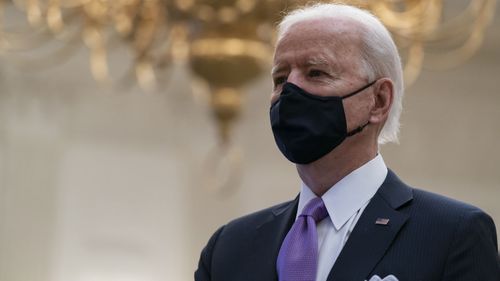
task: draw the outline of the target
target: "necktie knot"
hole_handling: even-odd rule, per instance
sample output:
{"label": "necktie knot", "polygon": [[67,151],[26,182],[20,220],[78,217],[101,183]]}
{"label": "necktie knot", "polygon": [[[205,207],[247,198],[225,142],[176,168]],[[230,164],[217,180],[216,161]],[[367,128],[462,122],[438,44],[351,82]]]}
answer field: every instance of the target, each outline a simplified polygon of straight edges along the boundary
{"label": "necktie knot", "polygon": [[326,218],[328,216],[328,212],[325,205],[323,201],[320,197],[317,197],[312,199],[306,204],[300,216],[310,216],[316,221],[314,222],[319,222]]}

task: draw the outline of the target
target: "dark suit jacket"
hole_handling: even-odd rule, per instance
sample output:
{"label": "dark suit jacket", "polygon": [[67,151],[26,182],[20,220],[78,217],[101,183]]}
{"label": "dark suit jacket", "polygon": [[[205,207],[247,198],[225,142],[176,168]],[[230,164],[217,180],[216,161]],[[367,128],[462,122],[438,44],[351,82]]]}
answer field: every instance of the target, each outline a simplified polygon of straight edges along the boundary
{"label": "dark suit jacket", "polygon": [[[478,208],[428,192],[412,188],[400,181],[394,173],[389,171],[386,179],[364,211],[329,274],[328,281],[360,281],[367,280],[374,275],[382,277],[392,274],[401,281],[500,281],[500,266],[495,226],[491,218]],[[298,202],[298,197],[295,200],[237,219],[220,228],[211,238],[202,252],[198,269],[195,273],[195,281],[266,281],[277,280],[276,261],[280,247],[295,218]],[[374,224],[378,217],[390,219],[388,225]]]}

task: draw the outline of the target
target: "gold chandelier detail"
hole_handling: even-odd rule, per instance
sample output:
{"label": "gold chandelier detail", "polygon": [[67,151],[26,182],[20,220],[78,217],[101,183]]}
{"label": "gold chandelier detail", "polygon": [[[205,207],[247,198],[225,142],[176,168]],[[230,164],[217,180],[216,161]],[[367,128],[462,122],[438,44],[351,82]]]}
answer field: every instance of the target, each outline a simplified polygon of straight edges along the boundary
{"label": "gold chandelier detail", "polygon": [[[212,109],[219,128],[221,140],[225,142],[229,139],[231,125],[240,113],[242,104],[241,88],[257,77],[270,66],[274,37],[274,26],[283,12],[306,2],[302,0],[289,1],[273,0],[11,0],[0,0],[1,22],[6,22],[13,9],[24,11],[29,25],[26,31],[13,30],[4,24],[0,28],[0,51],[4,54],[14,52],[20,57],[19,51],[35,49],[57,39],[62,46],[51,54],[37,59],[25,60],[23,65],[31,69],[42,68],[48,63],[60,61],[83,42],[90,52],[90,68],[95,79],[99,81],[110,81],[108,55],[117,44],[129,46],[131,67],[121,81],[130,81],[132,75],[141,87],[150,88],[163,77],[161,72],[177,62],[186,65],[196,77],[206,81],[209,85]],[[460,12],[450,16],[445,14],[446,0],[354,0],[345,2],[370,10],[380,18],[392,33],[403,56],[406,84],[413,83],[423,67],[443,68],[458,64],[471,56],[480,47],[486,26],[492,21],[496,0],[469,0]]]}

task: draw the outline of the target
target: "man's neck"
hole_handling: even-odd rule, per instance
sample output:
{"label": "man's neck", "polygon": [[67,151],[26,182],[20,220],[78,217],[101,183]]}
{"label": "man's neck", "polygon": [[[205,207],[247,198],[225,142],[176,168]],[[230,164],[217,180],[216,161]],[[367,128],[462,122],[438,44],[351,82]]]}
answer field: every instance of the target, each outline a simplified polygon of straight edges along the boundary
{"label": "man's neck", "polygon": [[320,159],[312,163],[304,165],[297,165],[297,171],[302,180],[317,196],[321,196],[334,185],[346,176],[372,159],[378,154],[378,146],[374,144],[361,150],[351,146],[351,151],[344,151],[347,149],[341,145]]}

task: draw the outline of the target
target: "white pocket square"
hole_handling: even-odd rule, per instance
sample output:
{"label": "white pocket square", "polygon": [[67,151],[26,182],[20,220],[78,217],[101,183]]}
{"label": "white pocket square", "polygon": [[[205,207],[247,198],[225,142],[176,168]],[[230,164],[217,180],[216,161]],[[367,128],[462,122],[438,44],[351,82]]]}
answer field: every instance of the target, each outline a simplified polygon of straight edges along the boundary
{"label": "white pocket square", "polygon": [[375,275],[371,277],[368,281],[398,281],[398,279],[393,275],[389,275],[384,278],[383,279],[378,276],[379,275]]}

